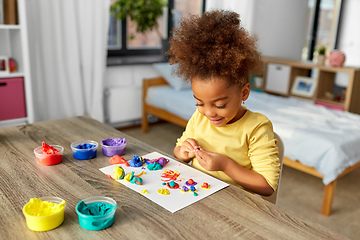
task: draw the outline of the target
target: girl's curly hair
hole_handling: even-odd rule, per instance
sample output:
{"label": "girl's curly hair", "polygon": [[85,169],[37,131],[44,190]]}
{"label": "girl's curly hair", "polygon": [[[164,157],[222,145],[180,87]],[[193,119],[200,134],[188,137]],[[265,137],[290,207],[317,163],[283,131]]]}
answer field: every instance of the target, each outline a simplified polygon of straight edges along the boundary
{"label": "girl's curly hair", "polygon": [[190,15],[180,21],[179,27],[173,29],[173,36],[170,40],[170,49],[166,54],[169,58],[171,64],[178,63],[178,67],[175,70],[175,74],[184,77],[188,82],[194,77],[204,80],[210,79],[214,77],[220,78],[228,81],[229,85],[237,85],[241,87],[248,82],[251,73],[257,73],[261,72],[262,65],[260,52],[257,49],[257,37],[251,37],[247,31],[240,25],[240,21],[239,14],[226,10],[213,10],[204,13],[201,17],[194,15]]}

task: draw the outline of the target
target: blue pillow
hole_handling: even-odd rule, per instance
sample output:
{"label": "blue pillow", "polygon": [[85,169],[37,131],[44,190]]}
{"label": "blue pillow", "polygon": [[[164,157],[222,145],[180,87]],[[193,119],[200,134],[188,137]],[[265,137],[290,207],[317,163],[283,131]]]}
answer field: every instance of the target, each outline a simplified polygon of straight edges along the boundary
{"label": "blue pillow", "polygon": [[159,73],[168,83],[168,84],[176,90],[178,91],[186,89],[191,89],[191,83],[189,82],[184,82],[183,78],[178,77],[174,75],[173,77],[172,73],[172,69],[173,67],[177,67],[177,64],[171,65],[167,62],[168,63],[154,63],[153,65],[154,67]]}

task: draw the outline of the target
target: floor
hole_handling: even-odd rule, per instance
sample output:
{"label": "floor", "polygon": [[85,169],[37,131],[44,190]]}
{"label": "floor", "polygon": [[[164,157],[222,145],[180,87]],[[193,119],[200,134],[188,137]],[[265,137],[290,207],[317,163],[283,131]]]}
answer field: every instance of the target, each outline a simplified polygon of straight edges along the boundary
{"label": "floor", "polygon": [[[284,166],[279,190],[278,205],[287,210],[303,217],[315,223],[319,224],[343,235],[351,239],[360,239],[360,168],[339,179],[336,188],[331,216],[327,217],[320,214],[321,209],[324,186],[320,179],[288,167]],[[123,132],[163,151],[172,155],[176,140],[182,133],[184,129],[176,125],[166,122],[151,125],[147,134],[142,134],[140,126],[126,129],[119,129]]]}

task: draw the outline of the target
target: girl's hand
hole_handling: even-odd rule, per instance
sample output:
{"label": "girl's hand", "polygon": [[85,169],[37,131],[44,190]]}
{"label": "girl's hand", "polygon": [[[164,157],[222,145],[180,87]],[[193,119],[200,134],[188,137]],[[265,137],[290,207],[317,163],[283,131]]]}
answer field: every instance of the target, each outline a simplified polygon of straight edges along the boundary
{"label": "girl's hand", "polygon": [[201,150],[196,150],[195,153],[197,159],[199,163],[205,170],[210,171],[224,171],[225,168],[229,160],[232,161],[232,160],[225,156],[221,154],[200,149]]}
{"label": "girl's hand", "polygon": [[195,157],[195,149],[199,148],[199,144],[198,141],[192,138],[187,138],[182,144],[180,150],[180,157],[184,159],[190,159],[194,157]]}

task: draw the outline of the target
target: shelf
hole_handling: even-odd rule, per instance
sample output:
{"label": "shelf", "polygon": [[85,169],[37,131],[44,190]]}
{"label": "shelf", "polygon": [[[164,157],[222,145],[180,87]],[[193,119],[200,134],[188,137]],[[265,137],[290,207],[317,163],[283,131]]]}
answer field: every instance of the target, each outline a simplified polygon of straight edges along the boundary
{"label": "shelf", "polygon": [[12,25],[4,24],[0,24],[0,29],[11,29],[9,30],[13,29],[16,30],[20,29],[20,25]]}
{"label": "shelf", "polygon": [[20,77],[24,77],[24,73],[20,72],[14,72],[16,73],[4,74],[0,74],[0,78],[7,78]]}
{"label": "shelf", "polygon": [[[297,95],[291,94],[291,89],[297,76],[303,76],[307,77],[309,75],[309,71],[314,70],[318,70],[317,79],[317,88],[312,99],[314,102],[329,108],[360,114],[360,67],[332,67],[328,65],[319,65],[308,62],[288,60],[272,58],[267,58],[263,58],[264,64],[264,73],[265,84],[264,91],[267,92],[272,93],[281,87],[283,87],[282,95],[287,96],[291,95],[295,96]],[[337,74],[340,74],[347,73],[349,80],[348,85],[346,88],[345,93],[342,93],[345,99],[341,102],[336,101],[326,97],[328,92],[330,93],[334,93]],[[278,76],[271,76],[271,71],[270,74],[267,67],[272,64],[277,64],[287,66],[290,68],[290,72],[289,76],[282,76],[282,79]],[[274,80],[277,85],[273,84]],[[269,86],[267,86],[267,81]]]}
{"label": "shelf", "polygon": [[18,118],[16,119],[6,120],[0,121],[0,127],[5,127],[17,125],[23,125],[29,123],[28,118]]}
{"label": "shelf", "polygon": [[322,102],[328,104],[339,106],[344,107],[345,102],[344,104],[344,102],[339,102],[331,100],[324,98],[318,97],[316,100],[316,102]]}

